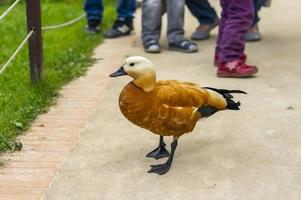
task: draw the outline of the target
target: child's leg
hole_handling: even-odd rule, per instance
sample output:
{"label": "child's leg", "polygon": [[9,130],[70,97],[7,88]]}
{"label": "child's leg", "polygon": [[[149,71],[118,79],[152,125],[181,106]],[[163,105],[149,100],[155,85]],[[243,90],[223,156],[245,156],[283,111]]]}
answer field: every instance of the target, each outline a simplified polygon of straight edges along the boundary
{"label": "child's leg", "polygon": [[107,38],[118,38],[118,37],[130,35],[133,30],[134,30],[133,21],[134,15],[136,8],[136,0],[118,0],[117,8],[117,12],[118,16],[113,25],[112,28],[105,32],[104,35]]}
{"label": "child's leg", "polygon": [[216,19],[219,19],[215,10],[210,4],[208,1],[209,0],[186,0],[186,4],[192,14],[196,17],[200,24],[207,24],[209,25],[214,24]]}
{"label": "child's leg", "polygon": [[103,12],[104,8],[103,9],[103,4],[102,0],[86,0],[84,6],[85,11],[87,15],[87,20],[90,21],[96,21],[94,22],[100,24],[103,16]]}
{"label": "child's leg", "polygon": [[229,62],[240,59],[240,57],[244,54],[245,46],[245,42],[243,38],[244,34],[245,34],[252,23],[254,14],[253,0],[221,0],[221,4],[223,5],[223,12],[226,12],[226,20],[222,23],[224,24],[221,30],[222,32],[220,36],[219,46],[218,44],[219,52],[218,57],[220,63]]}
{"label": "child's leg", "polygon": [[167,4],[168,24],[168,28],[167,35],[169,44],[178,42],[184,40],[184,16],[185,0],[167,0]]}
{"label": "child's leg", "polygon": [[117,10],[118,16],[118,20],[125,21],[132,21],[134,17],[134,14],[136,10],[136,1],[134,0],[118,0],[118,6]]}
{"label": "child's leg", "polygon": [[[227,1],[220,0],[220,4],[222,8],[221,16],[219,24],[219,28],[216,48],[215,53],[215,55],[218,56],[220,52],[220,47],[224,32],[224,30],[227,18],[228,18],[227,13]],[[217,57],[215,58],[218,59]]]}
{"label": "child's leg", "polygon": [[222,6],[223,12],[221,22],[221,24],[216,52],[218,53],[217,61],[219,62],[217,72],[217,76],[222,77],[248,77],[252,76],[258,72],[258,68],[255,66],[247,65],[245,62],[246,58],[244,54],[245,46],[245,41],[243,37],[252,23],[253,19],[253,0],[220,0]]}
{"label": "child's leg", "polygon": [[255,14],[254,19],[252,25],[253,26],[254,26],[260,21],[259,12],[261,8],[264,4],[265,1],[263,0],[253,0],[254,2],[254,16]]}
{"label": "child's leg", "polygon": [[142,39],[144,46],[148,46],[147,45],[155,42],[158,43],[160,37],[161,31],[161,17],[165,10],[162,0],[144,0],[142,6]]}
{"label": "child's leg", "polygon": [[245,41],[252,42],[253,40],[253,42],[261,40],[261,33],[260,33],[258,24],[260,20],[259,13],[260,10],[264,3],[264,0],[253,0],[254,4],[254,19],[252,24],[249,28],[247,32],[244,36]]}

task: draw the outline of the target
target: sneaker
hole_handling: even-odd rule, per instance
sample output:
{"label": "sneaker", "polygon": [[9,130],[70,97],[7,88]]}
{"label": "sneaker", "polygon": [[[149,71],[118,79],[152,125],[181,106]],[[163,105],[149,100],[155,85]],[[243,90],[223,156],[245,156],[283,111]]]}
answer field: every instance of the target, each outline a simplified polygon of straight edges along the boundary
{"label": "sneaker", "polygon": [[217,76],[220,77],[238,77],[236,78],[250,77],[254,75],[258,72],[258,68],[255,66],[251,66],[246,64],[241,61],[243,60],[237,60],[229,62],[228,62],[221,64],[219,64],[217,71]]}
{"label": "sneaker", "polygon": [[160,53],[160,46],[158,42],[156,41],[151,41],[146,44],[144,44],[144,51],[148,53]]}
{"label": "sneaker", "polygon": [[[240,56],[240,59],[242,63],[246,63],[247,59],[247,56],[248,55],[244,54]],[[217,67],[219,66],[219,62],[218,57],[219,56],[215,55],[214,60],[214,66]]]}
{"label": "sneaker", "polygon": [[118,37],[130,35],[133,30],[133,22],[128,20],[129,21],[116,20],[112,28],[106,32],[105,32],[104,36],[107,38],[118,38]]}
{"label": "sneaker", "polygon": [[184,53],[193,53],[198,52],[198,47],[196,43],[195,45],[195,43],[188,40],[182,40],[184,41],[179,41],[174,43],[170,43],[169,45],[169,49],[171,50],[178,51]]}
{"label": "sneaker", "polygon": [[100,21],[98,20],[89,20],[88,23],[89,24],[85,27],[85,31],[90,34],[96,34],[100,32]]}
{"label": "sneaker", "polygon": [[210,33],[213,29],[219,25],[219,20],[218,18],[214,20],[213,24],[200,24],[195,31],[195,32],[192,33],[191,38],[193,40],[205,40],[209,38],[210,37]]}
{"label": "sneaker", "polygon": [[252,42],[261,40],[261,33],[260,33],[258,25],[256,25],[254,26],[249,28],[247,33],[244,35],[244,39],[249,42]]}

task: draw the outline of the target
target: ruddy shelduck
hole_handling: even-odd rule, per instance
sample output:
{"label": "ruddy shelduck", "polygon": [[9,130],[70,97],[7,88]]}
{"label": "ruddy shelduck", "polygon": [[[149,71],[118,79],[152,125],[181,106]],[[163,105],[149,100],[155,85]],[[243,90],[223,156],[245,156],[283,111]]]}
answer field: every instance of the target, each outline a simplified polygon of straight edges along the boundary
{"label": "ruddy shelduck", "polygon": [[[134,79],[124,87],[120,95],[119,100],[120,110],[126,118],[137,126],[147,129],[160,136],[159,146],[145,156],[157,159],[168,157],[168,159],[164,164],[156,165],[152,165],[148,172],[152,173],[156,173],[160,175],[167,173],[170,169],[178,142],[179,137],[186,133],[192,132],[198,120],[202,118],[206,118],[221,110],[239,110],[240,102],[233,102],[231,93],[246,93],[239,90],[229,90],[204,87],[203,88],[196,84],[187,82],[182,82],[174,80],[166,80],[156,81],[156,73],[152,62],[143,57],[138,56],[134,56],[126,59],[118,70],[110,75],[110,77],[115,77],[127,75]],[[166,150],[163,136],[173,136],[173,140],[170,153]]]}

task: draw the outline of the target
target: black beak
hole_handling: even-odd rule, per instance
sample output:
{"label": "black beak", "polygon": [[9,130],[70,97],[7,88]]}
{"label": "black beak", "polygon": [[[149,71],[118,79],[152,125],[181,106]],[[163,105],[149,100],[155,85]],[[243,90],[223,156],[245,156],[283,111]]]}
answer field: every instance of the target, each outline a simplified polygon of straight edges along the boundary
{"label": "black beak", "polygon": [[110,73],[110,77],[116,77],[126,75],[128,74],[125,72],[123,67],[120,67],[117,71],[111,74]]}

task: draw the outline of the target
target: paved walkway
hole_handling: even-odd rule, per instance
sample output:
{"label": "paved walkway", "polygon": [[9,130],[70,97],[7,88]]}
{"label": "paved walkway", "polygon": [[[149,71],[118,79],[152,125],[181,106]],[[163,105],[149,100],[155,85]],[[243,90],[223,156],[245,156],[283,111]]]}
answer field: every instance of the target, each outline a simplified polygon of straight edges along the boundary
{"label": "paved walkway", "polygon": [[[250,79],[220,79],[215,77],[215,69],[212,65],[212,58],[216,36],[216,29],[211,40],[199,43],[201,53],[189,55],[164,50],[159,56],[142,53],[140,40],[138,35],[116,40],[107,41],[95,50],[96,57],[102,58],[89,72],[86,76],[75,81],[62,90],[62,97],[49,113],[40,116],[30,132],[21,139],[26,146],[22,152],[6,155],[7,167],[0,172],[0,199],[39,199],[43,197],[49,200],[83,199],[120,200],[176,199],[245,200],[263,199],[272,200],[301,200],[301,155],[300,78],[301,28],[299,20],[301,2],[297,0],[286,1],[274,0],[272,9],[263,10],[261,27],[264,37],[263,42],[248,44],[249,62],[258,64],[261,70],[258,77]],[[126,55],[140,55],[148,57],[155,63],[159,79],[177,79],[195,82],[201,85],[244,90],[250,94],[236,96],[243,103],[241,112],[223,112],[209,119],[199,122],[193,133],[185,136],[180,140],[172,169],[168,174],[161,176],[146,173],[150,165],[158,161],[145,158],[145,154],[156,146],[158,138],[147,131],[134,126],[127,121],[121,114],[118,107],[118,96],[121,89],[130,79],[126,78],[108,79],[108,74],[116,69]],[[191,16],[187,15],[187,36],[195,28],[196,23]]]}

